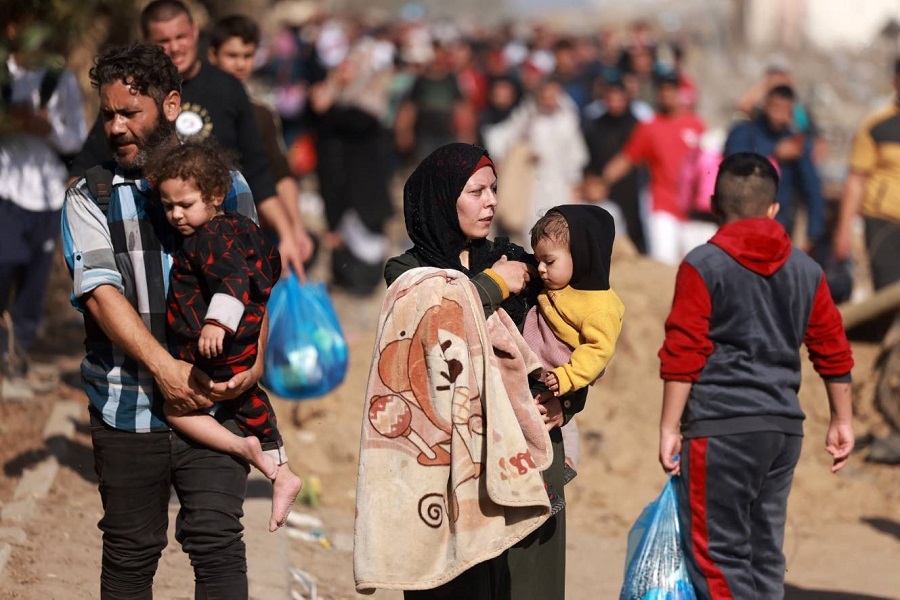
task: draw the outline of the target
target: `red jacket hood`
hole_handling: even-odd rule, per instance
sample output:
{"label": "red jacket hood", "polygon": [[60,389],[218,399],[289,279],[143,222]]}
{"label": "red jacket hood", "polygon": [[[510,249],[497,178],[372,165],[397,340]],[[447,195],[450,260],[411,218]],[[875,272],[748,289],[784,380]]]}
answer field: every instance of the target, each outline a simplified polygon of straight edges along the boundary
{"label": "red jacket hood", "polygon": [[791,240],[783,226],[773,219],[763,218],[755,218],[741,220],[721,226],[710,242],[722,249],[746,268],[760,275],[769,276],[779,270],[789,258],[792,248]]}

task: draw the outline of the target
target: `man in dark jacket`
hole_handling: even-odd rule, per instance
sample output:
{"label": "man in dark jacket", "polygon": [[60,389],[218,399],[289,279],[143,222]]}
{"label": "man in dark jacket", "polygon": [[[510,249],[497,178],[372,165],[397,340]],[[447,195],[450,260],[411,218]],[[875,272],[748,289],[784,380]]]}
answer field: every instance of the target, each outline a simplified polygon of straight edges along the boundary
{"label": "man in dark jacket", "polygon": [[[146,41],[161,46],[175,65],[182,78],[182,100],[181,111],[175,124],[179,139],[204,139],[213,135],[222,146],[239,153],[241,171],[245,176],[256,201],[262,224],[277,233],[282,261],[301,274],[303,262],[311,251],[311,246],[302,250],[292,230],[291,222],[277,198],[274,178],[266,160],[266,155],[250,101],[241,83],[232,76],[201,60],[198,52],[199,30],[186,6],[179,0],[154,0],[141,13],[141,29]],[[70,169],[71,181],[79,178],[91,167],[112,160],[103,129],[103,114],[96,121],[81,152],[74,160]]]}
{"label": "man in dark jacket", "polygon": [[[590,156],[589,162],[585,170],[585,196],[589,201],[598,202],[607,199],[591,197],[593,181],[601,176],[607,163],[623,149],[639,121],[631,110],[629,98],[621,79],[613,79],[606,83],[603,95],[604,112],[597,117],[587,120],[582,128]],[[626,224],[628,236],[640,253],[645,254],[647,250],[639,202],[639,170],[633,169],[608,189],[608,198],[620,208]]]}

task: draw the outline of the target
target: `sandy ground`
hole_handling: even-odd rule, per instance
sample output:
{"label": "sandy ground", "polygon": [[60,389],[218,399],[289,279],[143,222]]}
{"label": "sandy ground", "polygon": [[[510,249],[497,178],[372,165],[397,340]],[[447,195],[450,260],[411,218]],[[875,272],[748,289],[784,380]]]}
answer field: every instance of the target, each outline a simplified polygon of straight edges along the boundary
{"label": "sandy ground", "polygon": [[[580,416],[582,455],[578,476],[568,487],[568,599],[616,598],[621,584],[627,530],[642,508],[658,494],[666,479],[656,461],[656,429],[662,386],[658,379],[656,352],[662,338],[662,323],[670,302],[674,270],[636,257],[618,256],[613,265],[613,284],[628,307],[622,340],[606,377],[593,389],[586,409]],[[351,347],[351,366],[346,382],[326,398],[297,404],[279,400],[275,403],[295,471],[321,479],[321,507],[298,506],[295,511],[319,518],[326,542],[297,539],[285,531],[273,535],[264,531],[269,511],[267,482],[251,480],[246,520],[252,598],[283,599],[302,589],[292,578],[291,568],[300,568],[315,579],[320,599],[353,598],[352,535],[358,441],[365,385],[380,294],[366,300],[334,295]],[[831,476],[822,443],[828,414],[823,387],[811,367],[806,366],[801,400],[808,415],[804,450],[792,493],[786,542],[788,599],[900,598],[900,469],[869,464],[858,453],[842,473]],[[0,581],[0,599],[99,599],[100,533],[95,527],[101,511],[94,475],[85,412],[61,460],[62,465],[49,496],[39,503],[37,517],[23,524],[0,523],[0,542],[6,527],[19,526],[27,533],[27,542],[14,542],[8,565]],[[0,457],[3,461],[0,502],[8,502],[22,471],[47,454],[37,427],[57,399],[85,399],[78,386],[65,384],[58,392],[40,397],[29,405],[0,403]],[[193,586],[189,563],[173,540],[163,555],[156,581],[155,597],[165,599],[192,598]],[[872,343],[855,343],[858,434],[883,428],[871,408],[871,368],[878,350]],[[60,364],[68,382],[77,385],[78,333],[71,320],[60,320],[49,329],[48,357]],[[373,598],[396,599],[402,596],[397,592],[377,592]]]}

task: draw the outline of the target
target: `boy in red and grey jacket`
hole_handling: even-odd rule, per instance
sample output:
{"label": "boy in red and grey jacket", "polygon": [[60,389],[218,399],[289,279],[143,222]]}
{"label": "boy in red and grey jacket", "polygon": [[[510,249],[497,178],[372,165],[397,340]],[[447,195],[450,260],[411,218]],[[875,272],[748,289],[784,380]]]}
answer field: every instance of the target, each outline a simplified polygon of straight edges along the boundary
{"label": "boy in red and grey jacket", "polygon": [[739,152],[726,158],[719,167],[712,207],[722,225],[710,242],[691,251],[679,267],[671,312],[665,324],[666,339],[659,353],[665,386],[660,427],[659,459],[667,473],[681,474],[677,491],[689,572],[699,598],[783,598],[785,560],[782,551],[787,500],[801,448],[804,415],[797,396],[801,381],[800,346],[805,342],[815,369],[824,380],[832,414],[825,445],[833,460],[832,473],[844,466],[854,445],[850,377],[853,359],[840,316],[831,298],[821,267],[793,246],[784,228],[774,219],[779,207],[775,200],[779,174],[764,156]]}

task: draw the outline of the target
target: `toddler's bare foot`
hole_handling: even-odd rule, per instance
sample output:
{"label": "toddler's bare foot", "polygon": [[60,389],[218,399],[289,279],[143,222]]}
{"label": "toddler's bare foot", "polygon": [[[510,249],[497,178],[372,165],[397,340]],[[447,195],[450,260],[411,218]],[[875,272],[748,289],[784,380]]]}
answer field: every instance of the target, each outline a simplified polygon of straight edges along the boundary
{"label": "toddler's bare foot", "polygon": [[265,454],[261,447],[259,439],[253,436],[243,437],[241,441],[242,450],[240,454],[241,456],[271,480],[275,479],[278,470],[278,466],[273,458]]}
{"label": "toddler's bare foot", "polygon": [[273,485],[272,511],[269,526],[269,531],[274,532],[285,523],[290,512],[293,504],[303,485],[302,480],[295,474],[290,469],[287,464],[283,464],[278,469]]}

